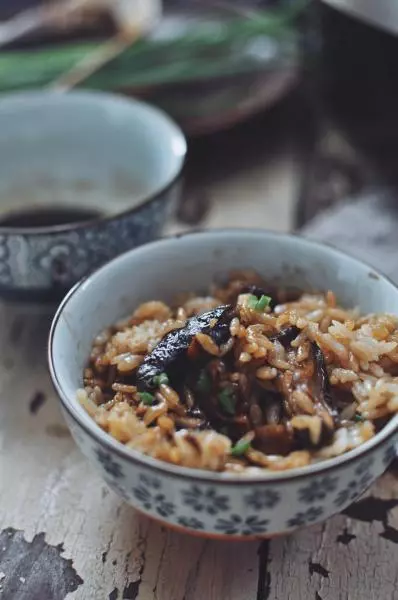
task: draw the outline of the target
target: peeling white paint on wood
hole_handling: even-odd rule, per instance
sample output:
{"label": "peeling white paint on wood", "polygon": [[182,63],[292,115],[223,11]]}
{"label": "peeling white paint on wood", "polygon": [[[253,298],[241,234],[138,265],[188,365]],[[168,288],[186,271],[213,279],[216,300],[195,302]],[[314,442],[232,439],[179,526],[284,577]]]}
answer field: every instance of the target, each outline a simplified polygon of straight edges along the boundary
{"label": "peeling white paint on wood", "polygon": [[[0,531],[10,527],[23,531],[28,542],[39,532],[45,532],[47,544],[64,546],[64,557],[73,560],[73,567],[84,581],[69,597],[83,600],[121,598],[128,590],[134,600],[320,600],[386,600],[398,598],[398,545],[380,535],[384,530],[381,522],[365,523],[339,515],[326,523],[268,543],[268,560],[260,575],[267,581],[259,581],[259,543],[232,543],[201,540],[169,531],[139,516],[108,490],[77,449],[64,426],[47,372],[45,350],[49,318],[18,315],[7,307],[1,307],[0,314],[2,348],[0,382],[1,453],[0,458]],[[384,498],[398,498],[398,478],[388,473],[370,492]],[[37,391],[45,393],[46,401],[34,415],[29,412],[29,401]],[[398,528],[398,499],[397,507],[388,514],[388,525]],[[345,544],[336,540],[346,529],[354,538]],[[7,576],[6,565],[0,564],[1,570]],[[310,564],[316,565],[312,575]]]}
{"label": "peeling white paint on wood", "polygon": [[[0,337],[2,351],[0,357],[0,532],[11,527],[22,532],[28,542],[44,531],[46,542],[52,546],[63,545],[62,557],[73,560],[73,567],[84,582],[67,599],[75,600],[269,600],[398,600],[398,544],[382,536],[385,526],[379,521],[365,522],[340,515],[323,524],[299,532],[292,536],[261,543],[232,543],[201,540],[166,530],[138,515],[109,491],[79,452],[65,427],[47,371],[46,348],[50,317],[1,305],[0,310]],[[398,529],[398,477],[392,473],[384,476],[369,493],[379,497],[397,499],[397,507],[388,512],[388,526]],[[0,547],[0,572],[6,576],[0,581],[0,598],[2,598],[2,584],[13,570],[17,572],[21,590],[32,581],[19,571],[18,563],[3,561]],[[271,204],[269,209],[274,211],[272,224],[279,229],[286,227],[287,203],[277,212],[277,203]],[[28,407],[37,392],[43,393],[46,399],[33,415]],[[231,194],[217,188],[214,215]],[[262,187],[256,178],[256,191],[247,195],[261,201]],[[35,595],[29,600],[59,600]],[[23,595],[17,593],[4,600],[18,600]],[[240,196],[236,188],[233,203],[240,203]],[[257,214],[254,210],[244,210],[246,214]],[[241,194],[249,185],[246,179]]]}

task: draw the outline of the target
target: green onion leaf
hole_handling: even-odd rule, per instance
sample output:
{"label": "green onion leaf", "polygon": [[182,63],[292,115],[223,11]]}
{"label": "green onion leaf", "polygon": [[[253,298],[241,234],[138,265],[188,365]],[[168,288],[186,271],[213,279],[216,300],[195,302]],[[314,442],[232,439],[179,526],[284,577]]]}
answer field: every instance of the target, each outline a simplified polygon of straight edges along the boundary
{"label": "green onion leaf", "polygon": [[258,301],[256,296],[252,294],[249,294],[247,300],[247,307],[251,309],[255,309],[256,305],[257,305]]}
{"label": "green onion leaf", "polygon": [[231,389],[225,388],[218,395],[219,402],[222,408],[226,413],[231,415],[235,415],[235,411],[236,399],[234,393]]}
{"label": "green onion leaf", "polygon": [[162,384],[167,384],[170,382],[166,373],[162,373],[158,375],[153,377],[153,384],[158,387]]}
{"label": "green onion leaf", "polygon": [[271,301],[271,297],[264,295],[262,295],[260,299],[256,302],[254,309],[259,312],[265,311],[263,310],[268,307]]}
{"label": "green onion leaf", "polygon": [[250,441],[246,440],[241,440],[236,443],[231,449],[231,455],[235,456],[239,456],[243,455],[250,449],[251,445]]}
{"label": "green onion leaf", "polygon": [[364,420],[363,416],[359,414],[355,414],[354,417],[354,421],[359,422],[365,421]]}
{"label": "green onion leaf", "polygon": [[151,393],[147,392],[143,392],[139,393],[140,400],[142,401],[144,405],[148,406],[152,406],[154,402],[155,398],[154,397]]}
{"label": "green onion leaf", "polygon": [[200,374],[197,383],[197,390],[203,393],[207,393],[210,392],[211,388],[211,380],[208,374],[205,369],[203,369]]}

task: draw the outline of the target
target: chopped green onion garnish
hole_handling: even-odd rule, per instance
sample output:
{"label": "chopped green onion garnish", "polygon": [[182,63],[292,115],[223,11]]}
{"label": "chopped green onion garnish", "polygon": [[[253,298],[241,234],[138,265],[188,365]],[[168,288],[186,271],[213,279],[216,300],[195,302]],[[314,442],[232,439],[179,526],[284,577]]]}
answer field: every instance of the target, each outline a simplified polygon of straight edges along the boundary
{"label": "chopped green onion garnish", "polygon": [[354,419],[354,421],[359,422],[361,422],[365,419],[359,414],[355,414]]}
{"label": "chopped green onion garnish", "polygon": [[153,395],[151,393],[147,392],[143,392],[139,393],[140,400],[142,401],[144,405],[148,406],[152,406],[153,403],[155,399]]}
{"label": "chopped green onion garnish", "polygon": [[264,295],[262,295],[260,299],[257,301],[255,306],[254,309],[259,312],[264,311],[264,309],[268,307],[271,301],[271,297]]}
{"label": "chopped green onion garnish", "polygon": [[244,454],[250,449],[251,445],[250,441],[246,440],[247,441],[243,440],[238,442],[231,448],[231,455],[236,456],[240,456]]}
{"label": "chopped green onion garnish", "polygon": [[218,394],[218,398],[222,408],[227,413],[231,415],[235,414],[236,399],[232,390],[225,388]]}
{"label": "chopped green onion garnish", "polygon": [[162,384],[167,384],[170,382],[166,373],[162,373],[158,375],[153,377],[153,383],[155,386],[159,386]]}
{"label": "chopped green onion garnish", "polygon": [[207,372],[203,369],[200,374],[197,383],[197,388],[200,392],[204,393],[208,393],[210,391],[211,387],[211,380]]}
{"label": "chopped green onion garnish", "polygon": [[256,296],[252,294],[249,294],[247,300],[247,306],[252,309],[256,309],[255,308],[257,304],[258,300]]}

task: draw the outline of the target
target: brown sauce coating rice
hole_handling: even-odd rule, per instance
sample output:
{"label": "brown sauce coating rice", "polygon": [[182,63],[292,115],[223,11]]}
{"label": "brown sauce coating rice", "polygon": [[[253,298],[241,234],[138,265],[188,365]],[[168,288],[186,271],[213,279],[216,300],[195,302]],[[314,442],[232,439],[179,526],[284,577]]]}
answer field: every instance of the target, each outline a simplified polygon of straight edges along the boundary
{"label": "brown sauce coating rice", "polygon": [[[140,305],[130,317],[98,335],[94,341],[88,365],[83,374],[84,387],[77,392],[78,400],[101,428],[122,443],[155,458],[186,467],[241,473],[285,470],[305,465],[342,454],[370,439],[398,409],[398,318],[387,314],[360,316],[355,309],[346,310],[338,305],[332,291],[322,294],[301,294],[292,300],[281,292],[271,292],[272,299],[267,296],[267,285],[254,273],[235,274],[225,286],[211,289],[208,295],[180,298],[177,306],[168,306],[159,300],[151,300]],[[164,369],[153,360],[161,345],[168,351],[167,339],[173,340],[175,355],[170,355]],[[152,372],[154,365],[158,368],[151,380],[141,375]],[[227,307],[220,318],[221,305]]]}

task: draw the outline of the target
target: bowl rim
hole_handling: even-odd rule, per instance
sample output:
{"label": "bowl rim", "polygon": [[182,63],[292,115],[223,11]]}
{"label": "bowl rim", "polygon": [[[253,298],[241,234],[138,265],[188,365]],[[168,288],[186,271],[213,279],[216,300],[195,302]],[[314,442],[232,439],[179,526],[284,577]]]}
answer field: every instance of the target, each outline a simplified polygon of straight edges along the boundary
{"label": "bowl rim", "polygon": [[[72,103],[76,100],[87,100],[94,99],[104,105],[109,103],[114,104],[119,103],[131,107],[145,110],[163,121],[168,127],[171,135],[178,143],[181,150],[180,154],[175,154],[176,164],[165,184],[149,193],[141,200],[129,208],[111,214],[66,224],[35,227],[10,227],[0,225],[0,235],[10,236],[17,235],[32,236],[61,234],[83,228],[89,229],[104,225],[109,222],[125,218],[149,204],[157,200],[171,189],[181,176],[182,171],[185,165],[187,153],[187,140],[180,126],[163,110],[147,102],[115,93],[95,90],[72,90],[61,95],[62,99]],[[29,104],[32,100],[36,101],[41,98],[53,99],[60,96],[61,92],[54,90],[32,90],[24,92],[18,92],[0,95],[0,115],[3,106],[14,105],[15,101],[25,101]]]}
{"label": "bowl rim", "polygon": [[[308,465],[283,471],[276,471],[253,475],[218,472],[181,466],[159,460],[124,445],[101,429],[93,420],[84,422],[75,405],[77,401],[68,397],[58,376],[53,353],[54,338],[58,323],[66,307],[72,298],[89,280],[111,268],[126,255],[143,251],[148,247],[162,247],[175,240],[185,237],[204,237],[216,234],[247,233],[280,238],[292,238],[315,249],[326,248],[328,252],[338,258],[348,258],[354,265],[369,268],[368,276],[375,279],[380,279],[387,283],[398,295],[398,286],[388,277],[367,263],[327,243],[306,238],[297,233],[275,232],[261,228],[219,228],[221,229],[198,230],[170,235],[130,250],[116,257],[76,283],[64,298],[58,308],[52,322],[48,342],[47,356],[50,375],[62,406],[73,420],[92,438],[104,448],[115,453],[121,458],[138,466],[151,469],[162,475],[188,479],[203,483],[226,485],[256,485],[273,484],[299,480],[314,475],[322,475],[341,468],[372,453],[396,435],[398,428],[398,414],[392,417],[389,423],[371,439],[343,454]],[[388,425],[395,421],[389,432]]]}

